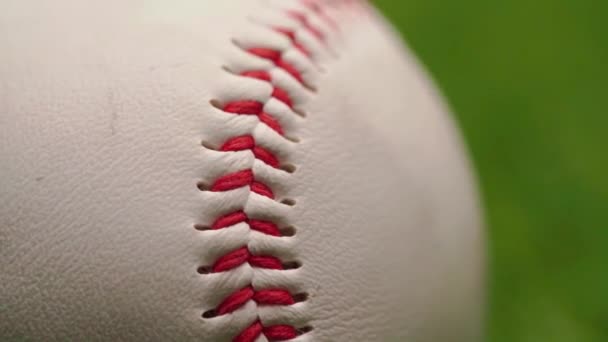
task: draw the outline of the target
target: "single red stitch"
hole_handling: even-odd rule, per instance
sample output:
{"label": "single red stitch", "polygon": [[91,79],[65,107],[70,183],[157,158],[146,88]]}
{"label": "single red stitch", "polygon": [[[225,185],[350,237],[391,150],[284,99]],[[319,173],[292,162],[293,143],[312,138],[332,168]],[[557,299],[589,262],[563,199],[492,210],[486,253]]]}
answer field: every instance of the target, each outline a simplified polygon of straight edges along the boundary
{"label": "single red stitch", "polygon": [[294,47],[304,54],[306,56],[310,58],[311,56],[310,52],[299,42],[297,40],[294,31],[289,29],[280,27],[276,27],[275,30],[276,31],[283,34],[288,37],[291,41]]}
{"label": "single red stitch", "polygon": [[295,304],[295,301],[291,294],[287,291],[282,289],[265,289],[256,291],[253,296],[253,300],[257,303],[261,305],[291,305]]}
{"label": "single red stitch", "polygon": [[255,145],[255,139],[250,135],[246,135],[244,136],[240,136],[231,138],[224,143],[220,148],[220,150],[225,152],[230,151],[240,151],[244,150],[253,149]]}
{"label": "single red stitch", "polygon": [[263,327],[261,323],[257,321],[250,326],[244,330],[237,336],[233,339],[233,342],[252,342],[256,341],[263,331]]}
{"label": "single red stitch", "polygon": [[218,315],[224,315],[232,312],[243,306],[247,302],[253,298],[255,292],[251,286],[249,286],[244,288],[233,293],[222,301],[222,303],[218,306],[216,311]]}
{"label": "single red stitch", "polygon": [[296,20],[315,37],[322,42],[326,40],[325,36],[320,30],[316,28],[310,23],[306,14],[296,11],[291,10],[293,11],[287,11],[287,15],[292,18]]}
{"label": "single red stitch", "polygon": [[235,225],[242,222],[246,222],[248,219],[247,215],[242,211],[238,211],[223,216],[217,219],[211,227],[215,230],[224,228]]}
{"label": "single red stitch", "polygon": [[278,229],[277,225],[272,222],[268,221],[256,220],[249,220],[249,226],[254,230],[273,236],[281,236],[280,230]]}
{"label": "single red stitch", "polygon": [[212,272],[215,273],[223,272],[237,267],[245,263],[250,257],[249,251],[247,247],[243,247],[227,254],[226,254],[216,261],[212,268]]}
{"label": "single red stitch", "polygon": [[327,23],[328,23],[330,27],[334,30],[339,30],[339,28],[337,24],[323,9],[316,1],[317,0],[303,0],[304,5],[311,9],[316,14]]}
{"label": "single red stitch", "polygon": [[251,285],[240,290],[234,292],[223,300],[216,310],[217,315],[224,315],[235,311],[244,305],[250,300],[252,300],[261,305],[292,305],[296,302],[288,291],[280,289],[271,289],[255,291]]}
{"label": "single red stitch", "polygon": [[277,226],[273,222],[269,221],[250,219],[247,216],[243,211],[238,211],[223,216],[219,218],[213,223],[212,228],[215,230],[224,228],[235,225],[239,223],[244,222],[248,223],[251,229],[270,235],[275,236],[281,236],[280,231]]}
{"label": "single red stitch", "polygon": [[252,54],[262,58],[267,59],[271,61],[278,67],[283,69],[295,78],[299,83],[304,84],[305,83],[300,72],[291,64],[285,61],[281,57],[281,52],[279,51],[266,48],[251,48],[246,51]]}
{"label": "single red stitch", "polygon": [[238,211],[223,216],[217,219],[212,225],[212,229],[216,230],[228,227],[244,222],[248,223],[251,229],[261,232],[268,235],[275,236],[281,236],[280,230],[275,223],[269,221],[250,219],[247,216],[243,211]]}
{"label": "single red stitch", "polygon": [[283,135],[283,130],[279,122],[274,118],[267,113],[263,112],[263,108],[264,104],[258,101],[252,100],[244,100],[240,101],[236,101],[227,103],[223,108],[224,111],[230,113],[244,115],[257,115],[260,120],[278,133]]}
{"label": "single red stitch", "polygon": [[236,101],[228,103],[223,107],[224,111],[229,113],[251,115],[257,115],[261,113],[263,109],[264,104],[258,101],[252,100],[242,100],[240,101]]}
{"label": "single red stitch", "polygon": [[222,191],[227,191],[243,187],[247,185],[251,185],[254,181],[253,170],[245,170],[223,176],[216,180],[211,188],[211,191],[219,192]]}
{"label": "single red stitch", "polygon": [[264,123],[272,129],[274,130],[281,135],[284,135],[283,129],[277,120],[271,116],[264,112],[263,112],[258,115],[259,120]]}
{"label": "single red stitch", "polygon": [[263,334],[269,339],[273,341],[283,341],[292,339],[296,338],[298,334],[296,329],[290,326],[286,325],[277,325],[264,328],[260,322],[256,321],[250,326],[241,332],[238,336],[233,339],[233,342],[252,342],[256,341],[259,336]]}
{"label": "single red stitch", "polygon": [[272,256],[258,255],[252,255],[248,248],[244,246],[224,255],[214,263],[211,269],[213,273],[218,273],[228,271],[248,262],[253,267],[280,270],[284,269],[282,262],[277,258]]}
{"label": "single red stitch", "polygon": [[283,341],[292,339],[297,338],[298,334],[297,330],[293,327],[288,325],[277,325],[263,328],[263,333],[269,340],[276,341]]}
{"label": "single red stitch", "polygon": [[284,70],[295,78],[299,83],[304,84],[305,84],[305,81],[304,81],[302,76],[298,70],[291,64],[281,59],[275,63],[277,67],[284,69]]}
{"label": "single red stitch", "polygon": [[291,99],[287,91],[281,88],[275,86],[272,96],[276,98],[286,104],[288,107],[293,108],[293,104]]}
{"label": "single red stitch", "polygon": [[276,63],[278,61],[281,59],[281,52],[277,50],[269,49],[270,48],[253,47],[255,48],[249,48],[247,51],[252,54],[261,58],[267,59]]}
{"label": "single red stitch", "polygon": [[252,150],[254,155],[257,159],[261,160],[267,164],[275,168],[279,168],[279,162],[277,158],[269,151],[261,147],[257,146],[255,146]]}
{"label": "single red stitch", "polygon": [[270,73],[264,70],[253,70],[249,71],[246,71],[241,73],[242,76],[253,78],[269,82],[271,82],[271,77]]}
{"label": "single red stitch", "polygon": [[296,39],[294,31],[286,28],[278,27],[273,28],[278,32],[283,34],[289,38],[292,42],[295,42]]}
{"label": "single red stitch", "polygon": [[253,181],[250,186],[252,192],[265,196],[272,199],[274,198],[274,194],[272,190],[266,185],[262,183],[255,181]]}
{"label": "single red stitch", "polygon": [[256,145],[255,139],[250,135],[246,135],[232,138],[227,141],[221,146],[220,151],[226,152],[231,151],[236,151],[251,150],[256,158],[275,168],[279,168],[279,162],[277,157],[265,148]]}
{"label": "single red stitch", "polygon": [[282,262],[278,258],[270,256],[255,256],[251,255],[248,260],[249,264],[253,267],[268,269],[279,270],[283,270],[284,268]]}
{"label": "single red stitch", "polygon": [[234,190],[249,185],[251,190],[251,191],[270,198],[274,200],[274,192],[265,184],[255,180],[252,170],[244,170],[223,176],[216,180],[212,186],[211,191],[217,192]]}
{"label": "single red stitch", "polygon": [[[287,91],[279,87],[275,86],[273,90],[272,96],[283,102],[291,108],[293,108],[293,104],[290,96]],[[272,81],[270,73],[266,71],[247,71],[240,74],[243,76],[257,79],[265,81],[270,82]]]}

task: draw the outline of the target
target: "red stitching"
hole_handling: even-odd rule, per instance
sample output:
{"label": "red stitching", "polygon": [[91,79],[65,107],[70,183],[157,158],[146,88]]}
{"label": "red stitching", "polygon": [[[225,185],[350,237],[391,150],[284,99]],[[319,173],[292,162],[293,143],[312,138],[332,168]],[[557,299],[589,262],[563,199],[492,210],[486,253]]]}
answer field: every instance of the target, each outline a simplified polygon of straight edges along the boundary
{"label": "red stitching", "polygon": [[[294,305],[297,300],[290,292],[282,288],[255,289],[251,284],[230,294],[211,312],[215,315],[225,315],[234,312],[252,300],[258,305],[268,305],[285,306]],[[214,273],[227,272],[247,263],[254,268],[285,270],[286,267],[280,259],[271,255],[256,255],[251,253],[249,247],[245,245],[222,255],[209,268],[201,267],[201,273]],[[273,199],[275,196],[271,187],[257,179],[251,168],[220,176],[208,189],[214,192],[230,191],[248,186],[251,192]],[[241,223],[247,224],[251,230],[273,237],[279,238],[283,235],[277,224],[271,221],[251,218],[241,209],[218,217],[211,226],[212,230],[227,229]],[[263,335],[270,341],[282,341],[294,339],[301,334],[295,327],[288,325],[263,326],[259,318],[233,338],[233,342],[253,342]],[[228,138],[218,150],[222,152],[236,152],[249,150],[255,158],[274,168],[280,168],[280,160],[271,150],[259,145],[253,135],[243,135]],[[265,104],[259,101],[250,99],[243,99],[225,103],[221,108],[224,112],[239,115],[254,115],[263,123],[281,135],[284,135],[284,130],[279,121],[264,111]],[[284,70],[303,86],[308,86],[297,67],[283,59],[281,51],[263,47],[253,47],[244,50],[253,55],[271,61],[276,67]],[[265,70],[249,70],[241,73],[241,76],[255,79],[269,83],[273,86],[272,97],[294,110],[294,99],[288,90],[274,84],[271,73]],[[323,44],[327,37],[321,30],[310,23],[308,15],[298,11],[287,11],[286,15],[294,19]],[[295,30],[274,26],[274,30],[286,36],[291,42],[293,47],[311,60],[311,52],[298,41]],[[314,0],[302,0],[305,5],[316,15],[333,27],[335,23]]]}
{"label": "red stitching", "polygon": [[264,328],[260,322],[256,320],[256,322],[244,330],[243,332],[233,339],[233,342],[252,342],[256,340],[259,335],[263,334],[269,339],[275,341],[283,341],[292,339],[296,338],[298,334],[296,330],[292,327],[287,325],[278,325],[266,327]]}
{"label": "red stitching", "polygon": [[292,18],[296,20],[307,30],[316,38],[320,41],[323,42],[325,41],[325,36],[320,30],[313,26],[312,25],[309,21],[307,15],[301,12],[297,11],[287,11],[287,15]]}
{"label": "red stitching", "polygon": [[283,34],[289,38],[293,44],[295,48],[299,50],[301,52],[306,56],[310,58],[311,56],[310,52],[299,42],[297,41],[296,37],[295,32],[286,28],[278,27],[274,29],[278,32]]}
{"label": "red stitching", "polygon": [[301,74],[297,69],[297,68],[282,58],[282,54],[280,51],[274,50],[267,48],[259,48],[251,48],[247,50],[250,53],[257,56],[271,61],[278,67],[284,70],[296,79],[300,84],[306,84]]}
{"label": "red stitching", "polygon": [[279,162],[277,158],[273,153],[262,147],[256,145],[255,139],[249,135],[231,138],[227,141],[221,146],[220,150],[225,152],[230,151],[236,151],[251,150],[256,158],[263,161],[267,164],[276,168],[280,167],[279,166]]}

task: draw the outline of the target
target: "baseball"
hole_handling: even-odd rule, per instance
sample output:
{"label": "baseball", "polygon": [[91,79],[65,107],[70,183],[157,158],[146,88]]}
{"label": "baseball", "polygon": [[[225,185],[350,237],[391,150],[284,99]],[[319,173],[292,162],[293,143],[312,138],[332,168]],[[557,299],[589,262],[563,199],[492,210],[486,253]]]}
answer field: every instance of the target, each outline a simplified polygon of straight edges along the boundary
{"label": "baseball", "polygon": [[93,1],[57,0],[4,0],[0,10],[0,341],[210,341],[215,342],[338,341],[476,342],[483,338],[484,274],[484,234],[475,181],[461,137],[442,98],[419,63],[391,27],[368,2],[352,0],[179,0],[123,0]]}

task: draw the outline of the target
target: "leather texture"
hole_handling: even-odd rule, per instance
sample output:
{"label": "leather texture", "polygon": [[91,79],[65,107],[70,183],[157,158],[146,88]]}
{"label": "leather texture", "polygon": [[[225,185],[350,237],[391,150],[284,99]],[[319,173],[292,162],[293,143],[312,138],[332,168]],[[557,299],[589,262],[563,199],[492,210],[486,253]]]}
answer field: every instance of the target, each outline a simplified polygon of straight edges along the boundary
{"label": "leather texture", "polygon": [[[0,341],[228,341],[258,318],[263,323],[313,327],[293,341],[341,341],[474,342],[482,339],[483,275],[483,232],[474,181],[460,138],[449,112],[426,74],[385,21],[366,4],[350,1],[322,2],[340,30],[333,29],[298,1],[206,0],[128,0],[88,1],[66,0],[4,0],[0,6]],[[264,307],[251,302],[231,314],[203,319],[202,313],[217,306],[229,294],[249,284],[258,287],[277,287],[308,295],[305,301],[286,307]],[[197,274],[197,268],[244,244],[253,251],[300,263],[300,268],[283,271],[254,269],[248,265],[217,274]],[[276,239],[251,232],[245,223],[218,231],[198,231],[193,225],[209,225],[222,213],[243,207],[251,214],[294,227],[295,235]],[[200,191],[196,186],[248,167],[274,191],[275,201],[242,188],[223,192]],[[229,138],[248,133],[296,169],[292,174],[263,164],[248,151],[224,153],[213,149]],[[229,115],[212,104],[244,98],[260,100],[286,130],[284,138],[250,115]],[[306,88],[268,61],[248,54],[242,49],[252,46],[277,48],[296,66],[311,89]],[[266,69],[294,97],[294,111],[272,99],[270,84],[234,74],[249,69]],[[284,12],[293,8],[310,14],[310,22],[328,35],[322,44]],[[269,27],[292,26],[313,57],[311,61],[294,49],[289,40]]]}

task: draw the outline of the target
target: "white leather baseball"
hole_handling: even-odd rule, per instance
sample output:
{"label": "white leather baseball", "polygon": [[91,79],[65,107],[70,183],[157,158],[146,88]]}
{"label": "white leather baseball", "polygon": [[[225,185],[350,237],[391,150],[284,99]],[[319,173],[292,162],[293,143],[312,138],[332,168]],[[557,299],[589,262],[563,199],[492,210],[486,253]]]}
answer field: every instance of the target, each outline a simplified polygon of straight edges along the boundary
{"label": "white leather baseball", "polygon": [[358,1],[166,0],[4,0],[0,7],[0,340],[47,341],[393,341],[480,341],[483,294],[483,235],[474,183],[459,135],[441,99],[424,72],[381,17],[368,5]]}

